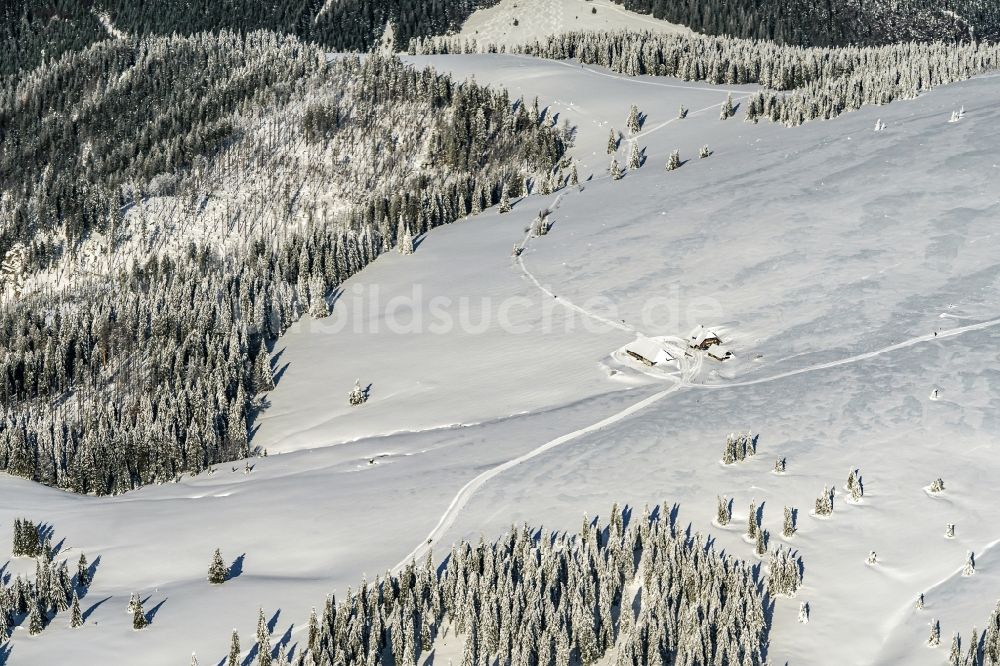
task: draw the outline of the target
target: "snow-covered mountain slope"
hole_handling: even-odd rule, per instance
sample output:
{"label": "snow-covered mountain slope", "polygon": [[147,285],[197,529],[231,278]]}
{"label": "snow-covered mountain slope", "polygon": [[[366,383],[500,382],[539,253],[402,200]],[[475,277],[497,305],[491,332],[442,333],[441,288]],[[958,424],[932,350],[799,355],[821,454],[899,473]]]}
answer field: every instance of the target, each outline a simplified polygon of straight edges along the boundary
{"label": "snow-covered mountain slope", "polygon": [[626,10],[619,5],[603,0],[501,0],[495,6],[477,10],[465,21],[459,34],[463,38],[473,39],[482,44],[487,43],[509,47],[541,40],[550,35],[576,31],[594,31],[639,30],[661,32],[689,32],[688,28]]}
{"label": "snow-covered mountain slope", "polygon": [[[411,256],[385,255],[343,286],[331,319],[296,323],[276,347],[279,380],[253,440],[274,455],[254,460],[252,474],[219,465],[216,473],[110,498],[77,497],[6,477],[0,479],[0,526],[24,515],[53,524],[67,557],[102,556],[96,579],[82,606],[93,611],[80,630],[57,625],[34,637],[17,628],[9,647],[12,664],[184,663],[193,649],[202,663],[219,663],[234,625],[250,650],[258,606],[277,618],[274,638],[300,644],[309,607],[430,545],[440,558],[457,538],[496,537],[514,521],[574,531],[584,512],[604,514],[615,500],[633,505],[677,502],[680,522],[715,539],[716,548],[743,558],[755,557],[742,535],[751,499],[760,504],[773,543],[781,543],[782,506],[798,508],[798,533],[788,541],[805,559],[804,585],[795,600],[777,600],[768,658],[774,663],[938,664],[945,660],[950,633],[982,625],[1000,593],[1000,567],[990,481],[999,471],[995,451],[999,264],[992,246],[998,198],[998,78],[982,78],[938,89],[919,98],[793,129],[718,118],[728,91],[666,79],[631,80],[589,68],[508,56],[441,56],[415,59],[485,83],[501,83],[580,127],[576,146],[581,186],[519,201],[507,215],[492,210],[427,234]],[[644,368],[616,352],[642,334],[676,342],[699,323],[716,328],[736,357],[723,365],[695,351],[670,373]],[[635,142],[646,151],[646,164],[615,182],[606,175],[608,127],[623,128],[631,103],[648,116]],[[734,467],[719,463],[727,433],[749,428],[761,434],[757,457]],[[123,610],[132,590],[161,605],[149,630],[134,633]],[[215,547],[231,560],[245,553],[240,576],[215,589],[203,580]],[[848,502],[843,487],[851,468],[860,468],[866,493],[858,505]],[[838,489],[831,518],[809,515],[825,484]],[[733,525],[713,527],[717,494],[735,500]],[[356,377],[372,387],[368,404],[348,410],[346,397]],[[549,234],[526,241],[527,230],[541,209],[551,209]],[[945,647],[925,648],[930,619],[940,619]],[[422,324],[414,327],[407,303],[417,286]],[[975,576],[960,576],[969,549],[978,556]],[[670,173],[663,167],[674,148],[687,163]],[[800,600],[812,606],[809,624],[796,622]],[[947,488],[939,497],[923,489],[940,476]],[[778,457],[788,458],[785,475],[770,472]],[[456,323],[449,331],[431,328],[447,315]],[[617,157],[624,168],[631,146],[624,140]],[[26,572],[29,563],[15,559],[7,572]],[[944,539],[945,523],[956,523],[956,539]],[[949,114],[964,105],[965,118],[949,124]],[[912,607],[920,592],[927,596],[924,611]],[[525,244],[519,261],[510,256],[513,244]],[[696,155],[705,143],[715,152],[705,160]],[[680,104],[692,112],[676,121]]]}

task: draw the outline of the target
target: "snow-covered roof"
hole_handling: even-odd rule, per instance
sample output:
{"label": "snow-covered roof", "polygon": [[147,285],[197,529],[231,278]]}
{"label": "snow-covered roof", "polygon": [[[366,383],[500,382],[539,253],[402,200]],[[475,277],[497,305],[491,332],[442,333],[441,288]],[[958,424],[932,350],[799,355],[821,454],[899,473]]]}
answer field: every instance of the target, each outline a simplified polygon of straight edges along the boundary
{"label": "snow-covered roof", "polygon": [[648,338],[640,338],[627,346],[626,351],[641,357],[655,364],[675,360],[674,355],[660,344]]}
{"label": "snow-covered roof", "polygon": [[714,339],[721,340],[721,338],[718,334],[702,325],[699,325],[693,330],[689,336],[689,342],[691,345],[696,347],[702,345],[707,340]]}

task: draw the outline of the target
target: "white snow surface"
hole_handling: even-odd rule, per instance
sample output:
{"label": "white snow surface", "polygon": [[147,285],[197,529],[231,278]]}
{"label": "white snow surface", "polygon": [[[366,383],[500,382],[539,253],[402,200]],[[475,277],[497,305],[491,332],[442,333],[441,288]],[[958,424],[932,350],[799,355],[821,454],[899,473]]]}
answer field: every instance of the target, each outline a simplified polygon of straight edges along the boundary
{"label": "white snow surface", "polygon": [[551,35],[580,31],[616,31],[620,30],[647,31],[666,33],[690,33],[688,28],[624,9],[621,5],[601,0],[501,0],[497,5],[474,12],[466,21],[458,34],[464,38],[475,39],[478,43],[509,47],[542,40]]}
{"label": "white snow surface", "polygon": [[[777,599],[768,656],[772,664],[938,664],[944,662],[951,633],[981,627],[1000,595],[1000,536],[992,490],[1000,469],[994,436],[1000,427],[998,196],[999,78],[986,77],[938,89],[917,99],[792,129],[718,118],[728,90],[667,79],[630,79],[576,64],[497,55],[413,57],[412,61],[507,87],[577,125],[581,187],[519,201],[508,215],[492,210],[429,233],[411,257],[388,253],[345,285],[327,321],[302,320],[275,347],[278,387],[268,395],[253,442],[269,451],[249,475],[220,464],[217,472],[112,498],[81,497],[0,476],[0,550],[9,549],[11,521],[19,515],[54,525],[61,557],[101,557],[95,581],[82,603],[88,623],[72,631],[64,615],[38,637],[19,627],[6,648],[8,664],[185,664],[194,650],[203,665],[221,661],[234,625],[250,651],[259,606],[275,621],[275,639],[299,643],[310,607],[416,555],[430,544],[441,558],[456,538],[496,538],[514,522],[575,531],[584,513],[605,515],[612,504],[678,503],[680,522],[713,537],[716,547],[743,558],[755,557],[742,537],[749,501],[763,502],[764,526],[780,544],[783,505],[799,509],[799,532],[788,541],[803,557],[806,577],[796,599]],[[736,358],[723,364],[694,354],[673,372],[645,371],[613,353],[642,335],[679,343],[699,323],[719,331]],[[608,127],[622,128],[631,103],[649,116],[637,140],[648,162],[616,183],[606,177]],[[757,456],[731,467],[719,463],[727,434],[748,429],[761,433]],[[384,315],[393,298],[410,298],[417,288],[424,325],[394,333]],[[243,553],[242,574],[218,588],[204,580],[215,547],[230,561]],[[133,632],[124,608],[133,590],[158,609],[148,630]],[[435,332],[429,325],[464,311],[482,330]],[[838,488],[833,516],[817,519],[809,512],[825,484]],[[712,526],[717,494],[736,500],[732,525]],[[851,468],[860,468],[866,495],[851,505],[843,488]],[[526,230],[541,208],[550,208],[550,234],[526,241]],[[356,377],[371,385],[371,400],[357,409],[346,405]],[[942,622],[942,647],[924,647],[932,617]],[[672,173],[663,168],[673,148],[688,162]],[[960,576],[968,549],[976,552],[976,575]],[[496,316],[506,302],[510,323],[528,332],[505,331]],[[28,560],[12,560],[5,574],[34,571]],[[808,625],[796,622],[800,600],[812,607]],[[933,497],[923,489],[940,476],[947,490]],[[964,104],[964,122],[948,124],[948,113]],[[788,458],[785,475],[770,472],[777,457]],[[405,302],[397,301],[398,322],[410,322]],[[957,523],[955,540],[944,539],[945,523]],[[715,154],[699,161],[696,150],[705,143]],[[510,256],[513,243],[526,243],[519,261]],[[692,113],[675,121],[681,103]],[[888,129],[871,131],[877,117]],[[874,549],[878,565],[864,563]]]}

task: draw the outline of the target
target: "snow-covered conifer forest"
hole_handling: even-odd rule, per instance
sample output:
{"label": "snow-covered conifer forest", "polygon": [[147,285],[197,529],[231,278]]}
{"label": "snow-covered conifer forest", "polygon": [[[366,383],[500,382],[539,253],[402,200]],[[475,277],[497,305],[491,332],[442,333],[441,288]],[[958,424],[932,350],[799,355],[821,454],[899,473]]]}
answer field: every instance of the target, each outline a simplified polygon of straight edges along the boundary
{"label": "snow-covered conifer forest", "polygon": [[996,146],[1000,144],[1000,9],[976,0],[818,3],[618,0],[245,0],[209,1],[17,0],[0,8],[0,542],[0,664],[293,666],[605,666],[771,664],[1000,665],[1000,537],[994,499],[1000,264],[993,239],[1000,208]]}

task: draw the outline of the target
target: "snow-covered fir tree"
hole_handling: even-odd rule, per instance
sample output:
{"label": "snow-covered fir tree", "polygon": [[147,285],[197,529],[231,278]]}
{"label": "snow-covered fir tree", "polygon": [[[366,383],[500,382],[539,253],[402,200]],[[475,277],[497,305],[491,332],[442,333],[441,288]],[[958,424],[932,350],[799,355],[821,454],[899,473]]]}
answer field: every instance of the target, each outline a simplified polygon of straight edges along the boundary
{"label": "snow-covered fir tree", "polygon": [[666,167],[666,171],[672,171],[677,169],[681,166],[681,162],[679,150],[673,150],[668,159]]}
{"label": "snow-covered fir tree", "polygon": [[616,157],[613,157],[609,169],[609,173],[612,180],[619,180],[622,178],[623,174]]}
{"label": "snow-covered fir tree", "polygon": [[214,585],[222,584],[228,579],[229,573],[229,569],[226,565],[221,555],[221,551],[217,548],[214,552],[208,571],[207,581]]}
{"label": "snow-covered fir tree", "polygon": [[628,166],[628,170],[636,170],[640,168],[641,164],[641,153],[638,145],[636,142],[632,142]]}
{"label": "snow-covered fir tree", "polygon": [[83,618],[77,593],[74,590],[70,609],[71,613],[70,624],[70,628],[76,628],[83,625]]}
{"label": "snow-covered fir tree", "polygon": [[720,114],[720,120],[727,120],[735,115],[735,111],[733,103],[732,95],[728,94],[726,102],[722,106]]}
{"label": "snow-covered fir tree", "polygon": [[226,666],[240,666],[241,663],[240,658],[241,648],[239,635],[236,629],[234,628],[231,635],[229,651],[226,662]]}
{"label": "snow-covered fir tree", "polygon": [[134,607],[132,625],[134,630],[138,631],[146,628],[149,623],[144,610],[142,600],[136,595],[136,603]]}
{"label": "snow-covered fir tree", "polygon": [[638,107],[635,105],[631,105],[626,122],[626,128],[629,134],[632,135],[638,134],[641,128],[640,113]]}
{"label": "snow-covered fir tree", "polygon": [[367,401],[367,393],[361,386],[359,378],[349,395],[349,404],[352,406],[359,406],[363,404]]}
{"label": "snow-covered fir tree", "polygon": [[725,495],[717,497],[717,505],[716,522],[719,526],[726,527],[730,522],[732,517],[731,502]]}
{"label": "snow-covered fir tree", "polygon": [[785,538],[791,538],[796,532],[794,509],[785,505],[784,510],[783,528],[782,533]]}
{"label": "snow-covered fir tree", "polygon": [[614,155],[617,151],[619,146],[620,140],[619,134],[612,128],[610,131],[609,139],[607,149],[607,155]]}

